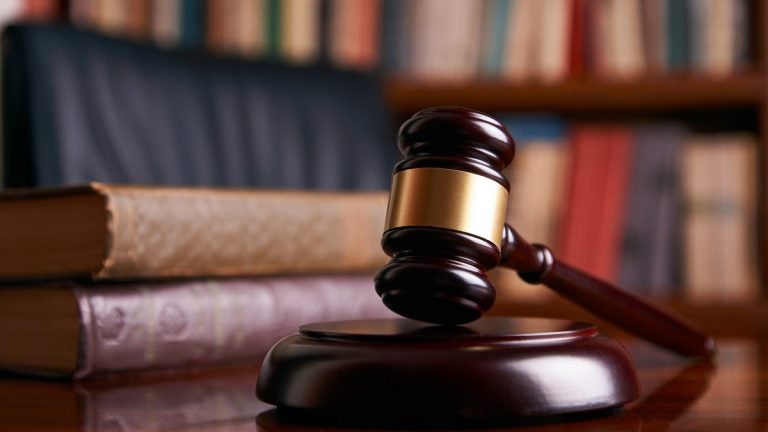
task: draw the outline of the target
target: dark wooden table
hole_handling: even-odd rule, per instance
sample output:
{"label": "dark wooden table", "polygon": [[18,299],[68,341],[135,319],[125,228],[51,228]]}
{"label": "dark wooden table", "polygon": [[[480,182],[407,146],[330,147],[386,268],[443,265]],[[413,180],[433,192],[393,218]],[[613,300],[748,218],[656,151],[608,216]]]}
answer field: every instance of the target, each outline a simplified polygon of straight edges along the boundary
{"label": "dark wooden table", "polygon": [[[211,371],[164,377],[134,377],[130,379],[77,383],[34,380],[6,375],[0,378],[0,430],[44,431],[111,430],[278,431],[351,430],[347,428],[319,427],[279,421],[273,408],[256,400],[254,390],[258,369]],[[642,387],[642,398],[622,410],[596,415],[580,415],[521,425],[506,425],[487,428],[491,430],[594,431],[768,431],[768,340],[752,339],[719,339],[719,352],[714,365],[690,364],[673,355],[635,340],[625,341],[636,363]]]}

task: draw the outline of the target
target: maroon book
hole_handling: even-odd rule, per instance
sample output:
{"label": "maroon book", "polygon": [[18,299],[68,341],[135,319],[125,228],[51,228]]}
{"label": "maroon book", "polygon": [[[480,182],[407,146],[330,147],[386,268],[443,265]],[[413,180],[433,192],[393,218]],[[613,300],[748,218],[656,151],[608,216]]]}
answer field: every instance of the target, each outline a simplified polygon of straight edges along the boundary
{"label": "maroon book", "polygon": [[326,276],[293,276],[119,284],[83,285],[69,282],[36,286],[3,287],[0,291],[0,338],[4,341],[0,353],[0,368],[37,375],[68,376],[76,379],[118,372],[242,365],[259,366],[268,349],[281,338],[295,332],[302,323],[392,316],[375,293],[372,276],[368,274]]}

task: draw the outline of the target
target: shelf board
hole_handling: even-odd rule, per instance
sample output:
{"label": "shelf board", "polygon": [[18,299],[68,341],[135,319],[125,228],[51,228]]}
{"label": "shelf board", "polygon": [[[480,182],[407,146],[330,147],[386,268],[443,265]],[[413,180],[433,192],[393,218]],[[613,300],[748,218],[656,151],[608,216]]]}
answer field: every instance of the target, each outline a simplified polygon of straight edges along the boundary
{"label": "shelf board", "polygon": [[486,111],[513,111],[550,110],[566,112],[620,110],[627,111],[660,111],[746,107],[759,107],[765,95],[765,81],[760,73],[748,73],[721,79],[690,76],[647,78],[640,81],[570,80],[553,84],[534,83],[522,84],[494,81],[475,81],[463,83],[423,81],[394,77],[385,82],[385,93],[394,112],[408,114],[430,106],[451,105],[463,106]]}

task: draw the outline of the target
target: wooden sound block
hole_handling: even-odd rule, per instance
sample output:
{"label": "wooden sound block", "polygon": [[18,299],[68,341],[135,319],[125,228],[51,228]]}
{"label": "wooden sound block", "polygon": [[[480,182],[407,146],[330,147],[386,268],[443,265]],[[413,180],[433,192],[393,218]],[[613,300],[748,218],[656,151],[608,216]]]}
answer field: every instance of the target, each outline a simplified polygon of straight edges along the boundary
{"label": "wooden sound block", "polygon": [[347,321],[311,324],[300,327],[299,333],[285,338],[272,348],[263,364],[257,384],[257,395],[263,401],[277,406],[279,413],[299,413],[340,422],[449,423],[456,421],[466,423],[556,415],[619,407],[637,398],[639,393],[636,375],[629,356],[618,341],[599,333],[591,324],[547,319],[490,317],[461,326],[439,326],[402,319]]}

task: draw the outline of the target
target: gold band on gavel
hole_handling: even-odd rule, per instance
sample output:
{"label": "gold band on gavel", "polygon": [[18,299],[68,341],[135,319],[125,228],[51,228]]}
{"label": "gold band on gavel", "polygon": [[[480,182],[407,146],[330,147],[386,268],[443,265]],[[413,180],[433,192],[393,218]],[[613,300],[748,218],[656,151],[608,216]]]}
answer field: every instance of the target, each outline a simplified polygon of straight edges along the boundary
{"label": "gold band on gavel", "polygon": [[501,249],[502,236],[507,206],[508,192],[503,186],[488,178],[480,175],[458,170],[438,168],[414,168],[398,172],[393,179],[385,229],[410,226],[425,226],[451,229],[474,235],[490,241]]}

